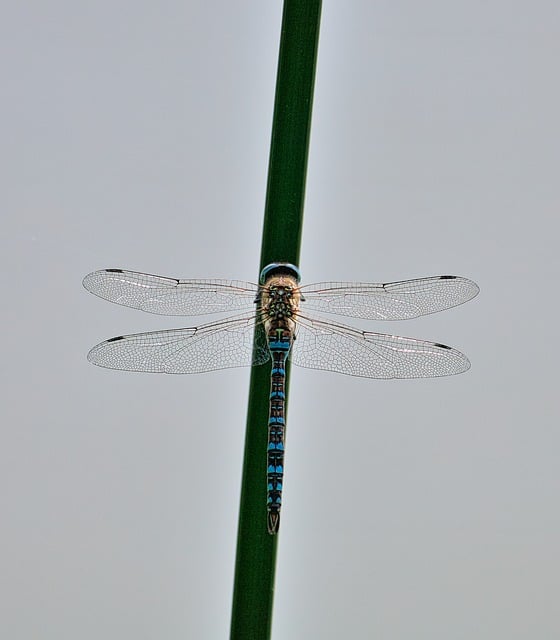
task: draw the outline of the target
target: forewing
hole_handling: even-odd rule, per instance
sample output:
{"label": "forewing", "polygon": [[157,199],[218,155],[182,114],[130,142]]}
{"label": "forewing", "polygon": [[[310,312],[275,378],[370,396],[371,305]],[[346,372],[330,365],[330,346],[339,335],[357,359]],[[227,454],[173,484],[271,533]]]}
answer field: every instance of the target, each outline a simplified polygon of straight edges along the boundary
{"label": "forewing", "polygon": [[479,291],[478,286],[471,280],[456,276],[437,276],[433,277],[382,284],[354,283],[320,283],[302,287],[301,291],[304,299],[301,304],[304,310],[310,309],[333,314],[373,320],[398,320],[409,319],[441,311],[464,303],[476,296]]}
{"label": "forewing", "polygon": [[222,312],[228,312],[250,308],[255,298],[257,286],[247,282],[218,280],[183,280],[118,269],[105,269],[88,274],[83,281],[84,287],[95,295],[115,303],[151,313],[165,315],[184,315],[191,316]]}
{"label": "forewing", "polygon": [[227,368],[263,364],[270,358],[262,330],[257,333],[257,346],[252,345],[256,318],[252,317],[235,318],[196,327],[159,331],[116,337],[101,343],[92,348],[88,355],[88,360],[99,366],[113,369],[142,372],[183,374],[190,373],[198,373]]}
{"label": "forewing", "polygon": [[464,354],[448,346],[432,342],[379,333],[365,332],[353,328],[324,321],[298,316],[296,338],[290,356],[294,364],[304,367],[330,371],[354,376],[383,379],[398,378],[420,378],[446,376],[465,372],[471,365]]}

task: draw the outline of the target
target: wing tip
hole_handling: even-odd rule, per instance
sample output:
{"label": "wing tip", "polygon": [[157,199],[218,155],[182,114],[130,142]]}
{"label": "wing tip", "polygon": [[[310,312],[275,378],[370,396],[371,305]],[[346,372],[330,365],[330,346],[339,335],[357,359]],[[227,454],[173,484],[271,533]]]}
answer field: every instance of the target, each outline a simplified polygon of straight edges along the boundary
{"label": "wing tip", "polygon": [[478,284],[471,279],[461,276],[447,275],[443,275],[438,278],[440,280],[456,280],[470,287],[469,297],[465,299],[465,302],[470,300],[476,296],[480,292],[480,288]]}
{"label": "wing tip", "polygon": [[115,368],[108,365],[103,361],[103,357],[100,357],[100,353],[102,355],[105,350],[107,346],[114,342],[117,342],[122,340],[126,337],[121,335],[111,338],[100,343],[91,348],[87,355],[87,360],[94,365],[99,366],[105,368]]}
{"label": "wing tip", "polygon": [[110,268],[108,269],[102,269],[94,271],[89,273],[83,278],[82,283],[83,287],[88,291],[93,294],[102,297],[99,293],[95,283],[101,274],[110,273],[120,274],[125,273],[124,270],[115,268]]}
{"label": "wing tip", "polygon": [[459,375],[468,371],[471,367],[471,362],[465,354],[458,350],[448,346],[444,345],[438,344],[439,347],[444,347],[448,349],[456,355],[458,361],[457,364],[458,366],[453,370],[446,374],[442,374],[445,376]]}

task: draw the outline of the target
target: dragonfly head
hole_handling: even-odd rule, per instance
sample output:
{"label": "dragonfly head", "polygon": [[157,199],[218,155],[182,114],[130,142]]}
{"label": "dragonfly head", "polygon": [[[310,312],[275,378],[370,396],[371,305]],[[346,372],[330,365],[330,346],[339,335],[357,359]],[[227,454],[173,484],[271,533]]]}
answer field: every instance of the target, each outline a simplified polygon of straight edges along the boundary
{"label": "dragonfly head", "polygon": [[273,275],[287,275],[293,277],[299,283],[301,279],[301,273],[297,266],[290,263],[280,262],[275,262],[264,267],[260,275],[260,285],[264,284],[269,277]]}

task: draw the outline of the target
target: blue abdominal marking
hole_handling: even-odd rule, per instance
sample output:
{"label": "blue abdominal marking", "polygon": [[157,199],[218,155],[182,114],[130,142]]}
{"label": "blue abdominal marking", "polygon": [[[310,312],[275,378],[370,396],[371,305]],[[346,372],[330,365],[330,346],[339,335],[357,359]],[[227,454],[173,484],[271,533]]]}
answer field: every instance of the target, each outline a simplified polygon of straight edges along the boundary
{"label": "blue abdominal marking", "polygon": [[282,351],[289,351],[291,344],[290,342],[278,341],[270,341],[269,343],[269,347],[271,351],[279,350]]}

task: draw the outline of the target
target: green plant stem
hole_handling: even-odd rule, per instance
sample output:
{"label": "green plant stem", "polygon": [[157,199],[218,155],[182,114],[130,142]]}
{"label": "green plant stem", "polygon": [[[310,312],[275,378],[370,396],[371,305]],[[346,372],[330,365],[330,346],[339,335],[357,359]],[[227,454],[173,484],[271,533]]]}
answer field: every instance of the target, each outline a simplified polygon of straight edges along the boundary
{"label": "green plant stem", "polygon": [[[321,0],[285,0],[283,13],[264,220],[260,268],[272,262],[285,261],[298,265],[301,240],[306,173],[321,6]],[[267,640],[271,630],[277,536],[268,535],[266,523],[266,455],[270,381],[270,364],[254,367],[251,377],[241,494],[230,640]]]}

